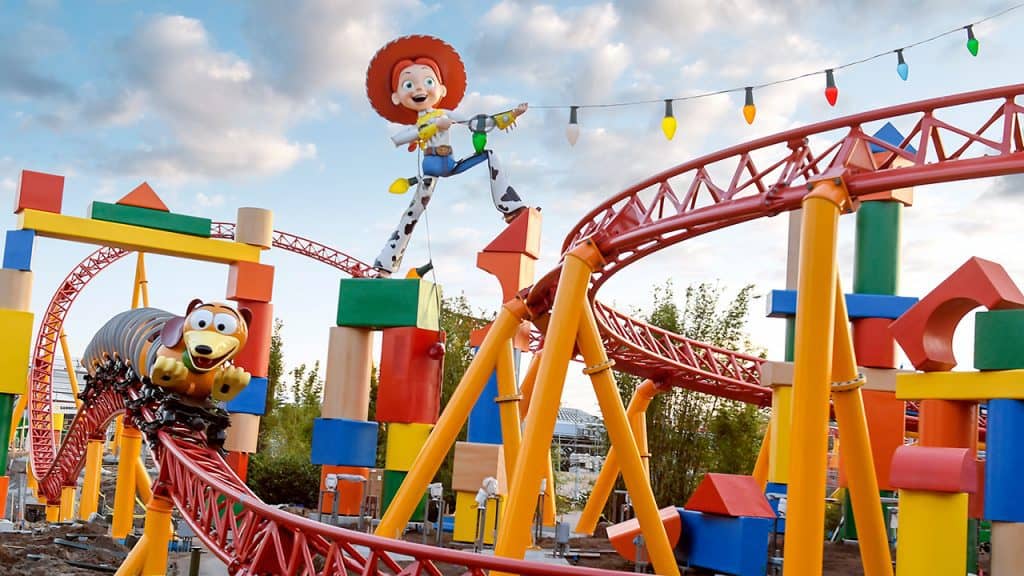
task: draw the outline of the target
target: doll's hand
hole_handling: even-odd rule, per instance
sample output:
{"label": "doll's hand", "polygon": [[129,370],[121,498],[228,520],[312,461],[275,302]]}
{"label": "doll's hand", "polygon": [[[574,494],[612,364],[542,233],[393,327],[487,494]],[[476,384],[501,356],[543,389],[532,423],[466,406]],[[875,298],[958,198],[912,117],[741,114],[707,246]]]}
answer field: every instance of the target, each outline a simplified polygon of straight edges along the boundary
{"label": "doll's hand", "polygon": [[443,117],[438,118],[434,123],[437,127],[439,131],[446,131],[451,127],[452,123],[451,119],[445,116],[441,116]]}
{"label": "doll's hand", "polygon": [[524,102],[520,104],[513,109],[513,114],[517,117],[522,115],[526,112],[528,108],[528,104]]}

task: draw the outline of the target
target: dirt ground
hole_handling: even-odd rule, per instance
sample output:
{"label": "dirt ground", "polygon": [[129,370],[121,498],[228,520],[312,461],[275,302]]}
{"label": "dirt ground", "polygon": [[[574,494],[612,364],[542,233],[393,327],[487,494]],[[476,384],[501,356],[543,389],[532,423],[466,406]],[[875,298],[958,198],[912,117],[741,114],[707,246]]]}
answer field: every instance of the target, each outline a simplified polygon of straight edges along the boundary
{"label": "dirt ground", "polygon": [[[0,534],[0,572],[6,576],[20,576],[93,575],[104,572],[113,573],[127,552],[126,548],[105,535],[110,527],[100,524],[74,524],[39,529],[30,533],[10,532]],[[89,550],[55,543],[55,539],[64,539],[79,545],[89,546]],[[73,566],[69,561],[85,563],[94,567],[90,569]]]}

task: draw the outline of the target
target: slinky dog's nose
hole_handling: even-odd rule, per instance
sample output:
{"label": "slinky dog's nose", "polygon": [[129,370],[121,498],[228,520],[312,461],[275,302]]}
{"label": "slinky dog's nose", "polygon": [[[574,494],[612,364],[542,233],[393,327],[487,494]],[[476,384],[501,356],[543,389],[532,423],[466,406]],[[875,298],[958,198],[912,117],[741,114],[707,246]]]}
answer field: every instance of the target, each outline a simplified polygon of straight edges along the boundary
{"label": "slinky dog's nose", "polygon": [[210,346],[206,345],[198,345],[194,348],[197,353],[206,355],[210,354],[214,351]]}

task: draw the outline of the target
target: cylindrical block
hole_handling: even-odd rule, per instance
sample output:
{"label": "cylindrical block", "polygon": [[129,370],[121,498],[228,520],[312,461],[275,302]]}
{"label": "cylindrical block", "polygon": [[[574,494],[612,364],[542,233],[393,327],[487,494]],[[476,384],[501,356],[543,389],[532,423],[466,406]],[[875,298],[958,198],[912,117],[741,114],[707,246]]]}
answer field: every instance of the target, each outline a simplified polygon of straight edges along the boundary
{"label": "cylindrical block", "polygon": [[885,318],[860,318],[852,320],[852,330],[854,347],[856,354],[857,363],[861,366],[877,368],[896,368],[896,348],[894,336],[889,332],[888,327],[892,320]]}
{"label": "cylindrical block", "polygon": [[0,269],[0,309],[7,309],[21,311],[31,311],[31,299],[33,276],[33,272],[7,269]]}
{"label": "cylindrical block", "polygon": [[899,506],[899,535],[897,553],[897,576],[963,576],[967,560],[967,516],[968,498],[966,493],[942,493],[901,490]]}
{"label": "cylindrical block", "polygon": [[1024,523],[1014,523],[992,522],[991,529],[991,543],[992,547],[991,566],[991,571],[994,576],[1024,574]]}
{"label": "cylindrical block", "polygon": [[1020,496],[1021,478],[1024,478],[1024,452],[1020,447],[1020,439],[1024,433],[1024,401],[1003,399],[994,399],[989,402],[987,441],[986,449],[985,496],[984,508],[986,519],[1002,522],[1024,522],[1024,501]]}
{"label": "cylindrical block", "polygon": [[235,231],[235,241],[257,246],[268,249],[272,246],[273,238],[273,213],[269,210],[251,207],[240,207],[237,212],[237,221]]}
{"label": "cylindrical block", "polygon": [[268,377],[270,346],[273,329],[273,305],[269,303],[259,302],[248,300],[237,300],[238,309],[245,308],[252,312],[252,319],[248,325],[248,339],[246,344],[233,360],[234,364],[245,369],[254,377]]}
{"label": "cylindrical block", "polygon": [[261,417],[257,415],[238,413],[232,413],[230,416],[231,425],[227,432],[227,437],[224,445],[224,449],[229,451],[236,452],[255,453],[257,449],[258,434]]}
{"label": "cylindrical block", "polygon": [[862,203],[857,212],[856,227],[854,279],[854,292],[870,294],[896,294],[898,284],[900,237],[900,225],[902,210],[902,203],[894,201],[869,201]]}
{"label": "cylindrical block", "polygon": [[921,400],[919,428],[921,446],[968,448],[974,453],[977,448],[978,412],[977,403],[969,402],[931,399]]}
{"label": "cylindrical block", "polygon": [[370,381],[373,358],[373,332],[366,328],[332,327],[330,331],[323,400],[320,416],[327,418],[340,418],[367,421],[370,396]]}

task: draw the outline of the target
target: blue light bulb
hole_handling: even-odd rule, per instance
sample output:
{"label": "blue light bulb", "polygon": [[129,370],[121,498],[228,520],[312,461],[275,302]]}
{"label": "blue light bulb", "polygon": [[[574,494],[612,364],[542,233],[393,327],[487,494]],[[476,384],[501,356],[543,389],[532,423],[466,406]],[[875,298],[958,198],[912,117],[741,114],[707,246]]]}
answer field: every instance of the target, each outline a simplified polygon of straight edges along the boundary
{"label": "blue light bulb", "polygon": [[898,61],[897,68],[897,72],[899,76],[902,80],[907,81],[909,73],[909,67],[905,61],[903,54],[903,50],[900,49],[896,51],[897,53]]}

